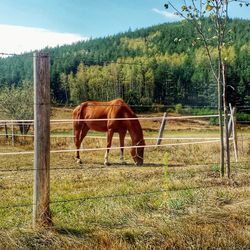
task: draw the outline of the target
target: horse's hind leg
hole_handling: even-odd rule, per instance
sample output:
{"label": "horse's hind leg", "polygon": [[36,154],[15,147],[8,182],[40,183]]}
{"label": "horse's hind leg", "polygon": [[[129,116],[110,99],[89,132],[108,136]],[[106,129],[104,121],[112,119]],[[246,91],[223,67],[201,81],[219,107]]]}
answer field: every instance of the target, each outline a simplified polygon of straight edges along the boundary
{"label": "horse's hind leg", "polygon": [[89,129],[86,124],[82,124],[82,126],[77,128],[76,130],[75,128],[75,133],[74,138],[76,149],[77,149],[76,153],[76,157],[77,163],[81,164],[82,162],[80,158],[80,154],[79,150],[82,142],[84,138],[89,130]]}
{"label": "horse's hind leg", "polygon": [[107,148],[104,159],[104,165],[109,166],[107,165],[111,165],[110,164],[108,160],[109,151],[112,143],[113,132],[114,134],[113,129],[108,129],[107,136]]}
{"label": "horse's hind leg", "polygon": [[124,159],[124,141],[126,134],[126,130],[123,130],[119,132],[120,146],[120,160],[122,164],[126,164],[126,161]]}

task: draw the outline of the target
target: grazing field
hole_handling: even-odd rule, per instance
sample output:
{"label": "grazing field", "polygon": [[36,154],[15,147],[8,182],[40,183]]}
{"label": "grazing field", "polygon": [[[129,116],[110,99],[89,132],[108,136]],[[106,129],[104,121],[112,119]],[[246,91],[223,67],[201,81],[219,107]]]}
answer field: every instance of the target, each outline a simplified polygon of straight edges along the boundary
{"label": "grazing field", "polygon": [[[133,163],[128,150],[124,150],[127,164],[120,164],[119,159],[119,151],[111,149],[110,158],[111,166],[103,167],[104,151],[81,152],[83,165],[76,165],[73,152],[63,153],[51,153],[51,209],[53,217],[53,229],[32,231],[31,225],[32,215],[33,169],[33,154],[0,155],[0,249],[163,249],[250,249],[250,128],[246,126],[238,126],[239,163],[235,162],[233,151],[231,149],[232,171],[232,176],[231,180],[220,178],[219,155],[219,146],[217,142],[201,144],[180,145],[145,148],[145,164],[141,167],[136,167]],[[185,139],[177,139],[177,137],[190,138],[218,137],[218,127],[209,125],[207,120],[188,119],[170,120],[164,132],[164,137],[173,138],[162,141],[162,144],[173,144],[192,141]],[[74,149],[71,124],[51,124],[51,149]],[[32,137],[18,137],[13,147],[11,140],[0,137],[0,152],[21,152],[33,150]],[[157,136],[160,125],[159,121],[141,121],[145,138],[153,138]],[[90,136],[100,136],[96,139],[91,137],[86,138],[83,146],[87,148],[96,148],[105,147],[105,139],[101,138],[105,134],[90,132]],[[52,119],[71,118],[71,110],[54,109],[52,113]],[[145,141],[147,145],[156,143],[155,139],[149,139]],[[113,139],[113,146],[118,146],[118,139]],[[162,116],[162,114],[149,114],[153,116]],[[129,136],[125,144],[130,145]]]}

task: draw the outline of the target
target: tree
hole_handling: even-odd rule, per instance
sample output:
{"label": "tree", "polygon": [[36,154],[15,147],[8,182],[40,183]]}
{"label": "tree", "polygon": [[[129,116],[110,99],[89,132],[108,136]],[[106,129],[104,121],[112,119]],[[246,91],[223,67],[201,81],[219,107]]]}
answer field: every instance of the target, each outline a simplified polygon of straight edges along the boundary
{"label": "tree", "polygon": [[[33,87],[32,83],[28,81],[23,81],[22,84],[16,87],[13,85],[10,87],[3,87],[0,92],[0,112],[4,114],[8,119],[19,120],[33,120]],[[19,121],[18,124],[21,134],[27,134],[31,125],[30,122],[23,122]]]}
{"label": "tree", "polygon": [[[229,3],[236,2],[238,1],[241,6],[243,6],[243,2],[246,6],[250,5],[248,1],[234,0],[193,0],[184,0],[180,10],[174,6],[170,0],[167,5],[166,3],[164,8],[172,7],[176,12],[176,14],[180,16],[192,24],[196,29],[198,36],[194,41],[194,43],[201,40],[208,56],[211,71],[214,78],[217,83],[218,93],[218,106],[221,142],[221,175],[224,176],[224,148],[226,153],[227,173],[228,178],[230,178],[230,159],[229,146],[228,125],[227,90],[225,59],[223,52],[227,44],[229,35],[228,24],[228,11]],[[216,54],[217,63],[215,63],[212,52],[215,46],[217,50],[217,56]],[[211,22],[208,27],[205,24],[204,19],[209,15],[209,22]],[[224,126],[225,140],[223,133],[223,109],[224,111]]]}
{"label": "tree", "polygon": [[64,72],[60,74],[60,80],[62,88],[65,92],[66,104],[67,106],[69,102],[69,93],[68,95],[69,91],[69,87],[67,74],[65,74]]}

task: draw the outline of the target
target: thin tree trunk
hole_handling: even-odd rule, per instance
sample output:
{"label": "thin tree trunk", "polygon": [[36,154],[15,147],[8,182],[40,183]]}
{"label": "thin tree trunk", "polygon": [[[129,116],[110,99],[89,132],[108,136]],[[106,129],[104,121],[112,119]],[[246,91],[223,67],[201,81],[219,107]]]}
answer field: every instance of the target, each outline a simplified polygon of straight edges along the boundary
{"label": "thin tree trunk", "polygon": [[218,88],[218,109],[219,117],[220,143],[220,161],[221,173],[221,177],[224,177],[225,172],[224,161],[225,152],[224,151],[224,142],[223,123],[223,100],[222,95],[223,91],[222,86],[222,76],[221,71],[222,73],[221,55],[221,48],[219,44],[217,48],[218,52],[218,73],[217,71],[218,76],[217,80]]}
{"label": "thin tree trunk", "polygon": [[223,83],[223,76],[222,71],[223,73],[222,66],[222,54],[221,27],[219,17],[219,8],[217,8],[216,11],[217,12],[216,19],[216,26],[218,38],[217,48],[218,56],[218,73],[217,71],[218,77],[218,81],[217,79],[218,87],[218,102],[219,116],[220,136],[220,142],[221,150],[220,148],[221,168],[221,177],[224,177],[225,172],[224,161],[225,154],[224,149],[225,143],[224,145],[223,125],[223,103],[224,105],[223,100],[222,94],[226,92],[224,92]]}
{"label": "thin tree trunk", "polygon": [[219,79],[218,81],[218,105],[219,121],[220,139],[220,161],[221,173],[221,177],[224,177],[224,145],[224,141],[223,136],[224,138],[223,131],[223,121],[222,102],[222,98],[221,94],[222,92],[221,83]]}
{"label": "thin tree trunk", "polygon": [[227,96],[227,91],[226,78],[225,74],[226,74],[225,70],[225,66],[222,58],[222,71],[223,89],[223,95],[224,113],[224,122],[225,140],[224,139],[225,147],[226,162],[227,176],[229,179],[231,175],[230,162],[230,154],[229,141],[228,124],[228,113]]}

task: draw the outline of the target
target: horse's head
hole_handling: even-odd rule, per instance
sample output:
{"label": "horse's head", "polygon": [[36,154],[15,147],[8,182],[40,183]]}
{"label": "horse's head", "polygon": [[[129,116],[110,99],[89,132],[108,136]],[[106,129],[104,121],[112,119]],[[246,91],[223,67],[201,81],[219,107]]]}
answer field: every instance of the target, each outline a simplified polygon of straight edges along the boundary
{"label": "horse's head", "polygon": [[143,139],[139,141],[138,141],[135,146],[136,146],[131,149],[131,155],[134,161],[137,166],[143,165],[144,148],[145,142]]}

